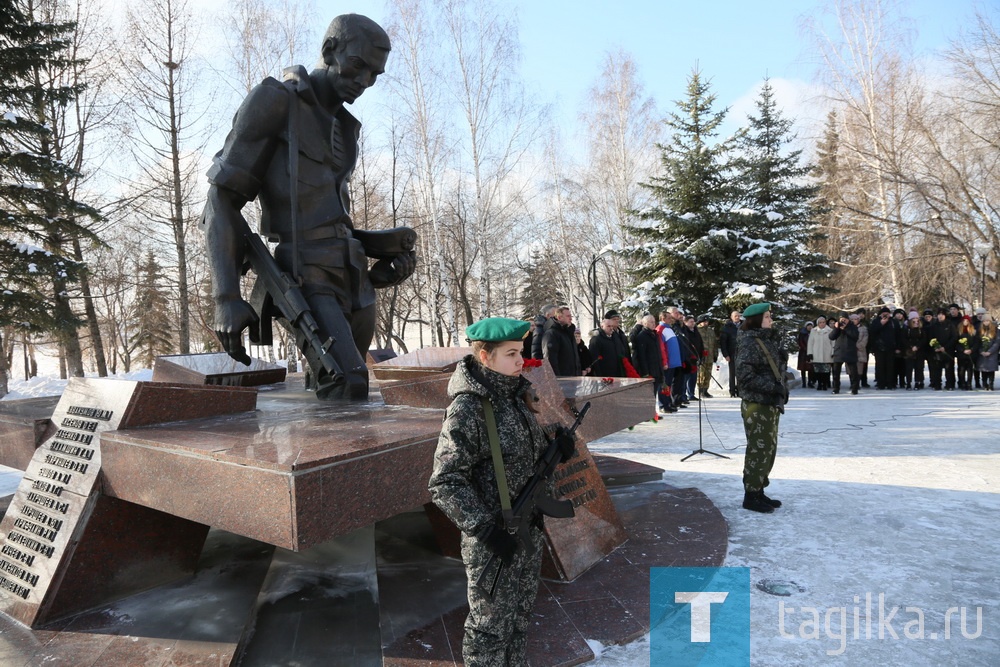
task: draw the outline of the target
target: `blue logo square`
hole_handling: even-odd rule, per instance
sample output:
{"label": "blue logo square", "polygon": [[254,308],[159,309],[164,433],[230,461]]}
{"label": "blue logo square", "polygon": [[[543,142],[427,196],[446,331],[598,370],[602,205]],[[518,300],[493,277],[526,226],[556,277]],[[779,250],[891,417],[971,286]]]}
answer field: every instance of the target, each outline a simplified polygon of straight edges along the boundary
{"label": "blue logo square", "polygon": [[750,568],[650,568],[650,666],[679,667],[709,666],[714,667],[749,667],[750,661]]}

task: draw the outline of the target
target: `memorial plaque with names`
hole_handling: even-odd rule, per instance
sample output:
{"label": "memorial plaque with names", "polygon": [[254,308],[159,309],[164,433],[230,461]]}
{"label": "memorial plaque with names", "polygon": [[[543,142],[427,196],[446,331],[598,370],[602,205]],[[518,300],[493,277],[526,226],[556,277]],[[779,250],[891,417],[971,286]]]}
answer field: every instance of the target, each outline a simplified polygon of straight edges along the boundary
{"label": "memorial plaque with names", "polygon": [[[44,619],[64,582],[69,590],[94,588],[99,572],[88,582],[63,580],[87,575],[69,566],[78,549],[86,554],[103,553],[103,563],[110,569],[129,560],[130,554],[115,553],[114,543],[118,535],[90,536],[83,541],[89,518],[101,504],[100,516],[108,515],[107,503],[117,503],[116,516],[122,518],[150,511],[135,505],[135,513],[125,503],[101,496],[99,489],[101,466],[100,434],[129,424],[133,426],[179,419],[185,412],[189,416],[255,409],[256,390],[251,389],[193,388],[174,385],[120,380],[73,378],[68,384],[51,417],[55,432],[35,451],[0,527],[0,610],[28,625]],[[203,538],[208,529],[191,522],[190,526]],[[87,591],[85,595],[100,595],[107,591]],[[184,542],[183,536],[175,536],[175,542]],[[163,559],[157,567],[165,568]]]}
{"label": "memorial plaque with names", "polygon": [[[570,519],[546,519],[545,526],[550,558],[543,563],[543,575],[552,579],[571,581],[602,559],[627,540],[627,535],[589,450],[578,432],[576,456],[555,469],[555,498],[572,501],[576,515]],[[541,366],[525,369],[524,374],[532,383],[539,397],[539,423],[546,427],[557,424],[570,426],[574,418],[562,389],[549,364],[545,361]],[[584,422],[592,416],[589,412]]]}

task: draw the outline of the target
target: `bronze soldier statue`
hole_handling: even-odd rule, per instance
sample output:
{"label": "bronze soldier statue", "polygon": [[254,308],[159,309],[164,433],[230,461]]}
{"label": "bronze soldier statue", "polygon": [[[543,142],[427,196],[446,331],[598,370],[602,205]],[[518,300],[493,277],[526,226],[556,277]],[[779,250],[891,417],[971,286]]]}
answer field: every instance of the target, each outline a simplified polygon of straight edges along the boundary
{"label": "bronze soldier statue", "polygon": [[[282,83],[269,77],[250,92],[235,116],[232,129],[208,173],[210,187],[203,216],[216,305],[215,330],[225,350],[235,359],[249,363],[241,333],[250,327],[252,342],[269,343],[271,316],[292,330],[311,367],[311,384],[320,399],[368,399],[368,374],[364,358],[374,334],[376,319],[374,289],[397,285],[412,274],[416,265],[414,230],[405,227],[381,232],[355,230],[351,219],[348,185],[357,158],[360,124],[343,106],[354,102],[383,73],[390,49],[389,38],[381,27],[366,17],[352,14],[335,17],[324,36],[321,61],[311,73],[301,66],[286,68]],[[272,262],[259,238],[248,229],[240,209],[256,198],[261,208],[260,233],[278,244]],[[240,276],[248,263],[259,276],[250,305],[240,294]],[[267,263],[276,264],[277,279],[268,269]],[[368,257],[377,259],[369,269]]]}

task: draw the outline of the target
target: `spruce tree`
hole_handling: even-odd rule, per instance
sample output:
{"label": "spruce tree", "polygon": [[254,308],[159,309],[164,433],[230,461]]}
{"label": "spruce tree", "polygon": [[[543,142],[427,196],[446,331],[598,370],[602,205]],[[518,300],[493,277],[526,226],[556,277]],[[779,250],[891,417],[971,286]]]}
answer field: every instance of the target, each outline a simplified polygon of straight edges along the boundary
{"label": "spruce tree", "polygon": [[528,263],[524,270],[524,278],[520,286],[520,301],[522,308],[522,317],[533,317],[539,314],[541,308],[548,304],[561,305],[564,301],[565,297],[560,287],[558,265],[542,249],[531,249]]}
{"label": "spruce tree", "polygon": [[[83,87],[54,85],[52,72],[73,63],[63,55],[68,45],[66,37],[75,27],[73,23],[38,22],[30,13],[31,6],[15,0],[0,0],[0,140],[0,279],[0,326],[10,325],[28,332],[55,332],[65,347],[80,322],[70,306],[69,286],[78,281],[84,266],[64,255],[73,239],[94,238],[80,221],[99,217],[95,209],[68,196],[65,183],[79,174],[73,167],[59,160],[53,149],[48,109],[71,102]],[[82,375],[82,366],[74,364],[71,374]]]}
{"label": "spruce tree", "polygon": [[622,252],[633,264],[634,294],[622,304],[637,310],[656,310],[663,306],[676,304],[686,311],[703,313],[718,305],[728,285],[732,269],[733,241],[725,231],[731,218],[732,201],[727,172],[731,142],[714,140],[728,110],[714,111],[715,98],[708,83],[696,69],[689,78],[686,98],[676,103],[677,111],[670,113],[665,123],[673,131],[669,143],[659,144],[661,173],[642,185],[649,190],[655,204],[646,210],[632,212],[638,222],[626,226],[627,233],[638,242]]}
{"label": "spruce tree", "polygon": [[733,228],[738,262],[726,296],[730,298],[751,292],[758,297],[776,303],[776,313],[802,317],[811,314],[818,299],[831,291],[821,284],[831,273],[827,256],[813,250],[821,235],[818,221],[827,211],[818,197],[820,188],[812,178],[814,167],[802,162],[802,150],[789,150],[788,146],[793,139],[792,121],[783,117],[775,102],[773,89],[766,79],[756,103],[756,114],[748,118],[749,126],[737,138],[737,159],[733,162],[735,192],[737,199]]}
{"label": "spruce tree", "polygon": [[136,330],[130,341],[130,347],[138,352],[137,360],[147,368],[151,368],[156,357],[168,353],[172,350],[171,334],[172,326],[172,318],[169,311],[169,302],[160,284],[163,278],[163,271],[152,250],[148,250],[145,260],[139,269],[139,282],[137,286],[136,303],[137,311]]}

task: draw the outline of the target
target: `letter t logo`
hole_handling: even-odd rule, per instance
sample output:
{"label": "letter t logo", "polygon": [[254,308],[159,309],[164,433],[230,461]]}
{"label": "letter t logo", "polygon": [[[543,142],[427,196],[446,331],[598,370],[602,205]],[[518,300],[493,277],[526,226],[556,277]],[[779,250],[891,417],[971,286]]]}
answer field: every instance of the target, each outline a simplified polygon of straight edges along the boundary
{"label": "letter t logo", "polygon": [[678,603],[687,603],[691,605],[690,637],[692,642],[704,643],[711,641],[711,604],[724,602],[728,596],[728,592],[709,591],[695,592],[688,592],[676,591],[674,601]]}

